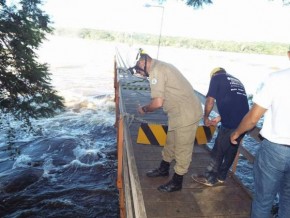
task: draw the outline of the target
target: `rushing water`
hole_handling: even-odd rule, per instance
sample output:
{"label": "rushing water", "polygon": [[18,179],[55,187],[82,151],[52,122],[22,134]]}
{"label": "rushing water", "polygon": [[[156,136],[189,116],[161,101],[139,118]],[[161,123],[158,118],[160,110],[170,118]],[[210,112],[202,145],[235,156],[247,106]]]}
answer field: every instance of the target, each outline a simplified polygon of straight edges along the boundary
{"label": "rushing water", "polygon": [[32,122],[38,130],[38,134],[34,136],[18,132],[13,146],[18,148],[20,154],[13,157],[6,149],[3,134],[1,132],[0,149],[0,217],[10,218],[19,217],[94,217],[118,217],[119,209],[118,191],[116,187],[116,131],[114,126],[115,118],[115,108],[113,96],[113,70],[114,46],[106,43],[99,43],[74,39],[60,39],[54,38],[51,43],[46,43],[40,51],[40,59],[49,63],[52,76],[52,82],[61,95],[65,97],[66,111],[50,119],[42,119]]}
{"label": "rushing water", "polygon": [[[65,99],[66,111],[50,119],[43,119],[32,121],[38,131],[36,135],[31,135],[18,131],[14,143],[14,148],[20,153],[16,155],[7,150],[3,132],[0,132],[0,217],[8,218],[33,217],[70,217],[119,217],[119,206],[118,191],[116,187],[116,172],[117,166],[115,116],[113,74],[115,47],[114,43],[109,43],[67,38],[51,37],[49,42],[45,43],[39,52],[40,60],[49,64],[51,73],[52,83],[58,91]],[[208,88],[210,68],[219,66],[238,74],[247,88],[253,88],[260,79],[261,75],[284,67],[286,62],[281,57],[242,55],[185,49],[176,49],[163,47],[160,51],[160,56],[163,60],[173,63],[182,71],[192,84],[195,89],[203,93]],[[253,191],[252,166],[247,160],[240,160],[237,170],[237,174],[249,189]],[[246,136],[245,143],[250,151],[254,154],[259,144]],[[147,46],[146,50],[151,54],[156,53],[156,47]],[[17,123],[14,125],[17,131]]]}

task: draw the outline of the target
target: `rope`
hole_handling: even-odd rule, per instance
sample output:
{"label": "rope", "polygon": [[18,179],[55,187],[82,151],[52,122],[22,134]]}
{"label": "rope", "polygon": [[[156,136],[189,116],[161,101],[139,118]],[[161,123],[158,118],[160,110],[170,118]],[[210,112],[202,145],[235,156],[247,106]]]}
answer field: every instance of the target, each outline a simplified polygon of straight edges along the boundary
{"label": "rope", "polygon": [[[133,121],[133,120],[137,121],[141,123],[153,124],[157,124],[157,123],[151,122],[147,120],[143,119],[139,117],[137,117],[133,114],[125,113],[123,114],[123,118],[127,117],[129,122],[129,127],[130,127]],[[158,125],[164,125],[166,124],[161,124],[159,122]]]}

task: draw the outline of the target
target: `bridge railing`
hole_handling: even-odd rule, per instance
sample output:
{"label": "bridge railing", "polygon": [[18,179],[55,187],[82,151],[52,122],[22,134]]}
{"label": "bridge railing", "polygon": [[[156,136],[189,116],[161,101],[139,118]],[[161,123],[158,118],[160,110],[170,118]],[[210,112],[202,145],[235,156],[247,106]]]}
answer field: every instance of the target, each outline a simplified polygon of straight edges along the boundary
{"label": "bridge railing", "polygon": [[115,66],[114,73],[115,100],[116,106],[116,121],[115,125],[117,128],[118,163],[117,180],[117,186],[119,190],[120,212],[120,217],[123,218],[125,217],[132,218],[136,217],[145,218],[147,217],[142,193],[135,159],[133,151],[133,147],[129,131],[128,121],[123,107],[122,98],[119,97],[120,90],[119,81],[119,75],[121,75],[120,71],[122,71],[124,66],[123,60],[121,56],[116,49],[116,55],[114,65]]}

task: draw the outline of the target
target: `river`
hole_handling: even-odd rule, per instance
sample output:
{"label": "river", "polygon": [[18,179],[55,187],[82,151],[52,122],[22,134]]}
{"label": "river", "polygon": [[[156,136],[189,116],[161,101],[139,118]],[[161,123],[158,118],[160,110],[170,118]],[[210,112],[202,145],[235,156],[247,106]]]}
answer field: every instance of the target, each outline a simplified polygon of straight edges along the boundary
{"label": "river", "polygon": [[[50,37],[50,40],[45,42],[39,51],[39,59],[49,64],[52,80],[52,84],[65,99],[66,111],[52,118],[33,121],[33,125],[38,129],[38,134],[34,136],[18,131],[13,145],[20,151],[20,155],[12,155],[11,151],[7,151],[2,132],[0,142],[0,217],[10,218],[19,217],[62,217],[66,218],[77,217],[83,218],[96,217],[118,217],[119,207],[118,191],[116,187],[116,174],[117,162],[116,145],[115,112],[113,78],[113,69],[114,45],[70,38]],[[18,129],[17,122],[14,128]]]}

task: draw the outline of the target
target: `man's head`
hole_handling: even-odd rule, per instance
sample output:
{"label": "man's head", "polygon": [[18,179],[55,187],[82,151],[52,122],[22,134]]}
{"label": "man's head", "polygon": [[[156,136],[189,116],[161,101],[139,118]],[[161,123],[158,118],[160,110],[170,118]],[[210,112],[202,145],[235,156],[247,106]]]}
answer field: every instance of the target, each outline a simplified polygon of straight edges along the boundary
{"label": "man's head", "polygon": [[219,73],[226,73],[225,69],[224,69],[220,67],[217,67],[213,69],[210,73],[210,78],[211,78],[215,75]]}
{"label": "man's head", "polygon": [[129,68],[128,69],[133,75],[136,74],[138,74],[142,76],[149,77],[148,70],[148,66],[152,59],[149,55],[145,53],[143,49],[139,48],[141,49],[136,50],[138,49],[130,50],[130,51],[127,55],[127,64]]}
{"label": "man's head", "polygon": [[135,68],[137,72],[144,76],[149,77],[149,73],[148,72],[152,58],[147,54],[142,53],[140,56],[139,60],[137,61],[136,66]]}

